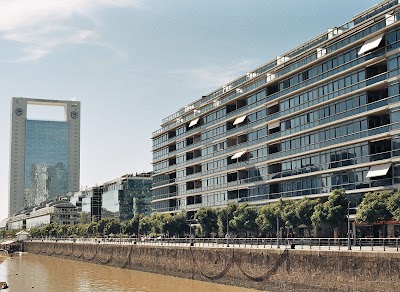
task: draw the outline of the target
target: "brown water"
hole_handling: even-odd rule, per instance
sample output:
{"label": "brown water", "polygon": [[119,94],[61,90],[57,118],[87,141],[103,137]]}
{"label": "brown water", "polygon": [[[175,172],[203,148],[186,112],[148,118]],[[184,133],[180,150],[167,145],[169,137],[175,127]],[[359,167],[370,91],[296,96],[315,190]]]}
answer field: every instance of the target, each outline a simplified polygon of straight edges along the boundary
{"label": "brown water", "polygon": [[255,290],[235,287],[204,282],[142,272],[88,263],[26,253],[19,254],[21,255],[16,254],[11,258],[6,259],[0,266],[0,281],[6,281],[10,288],[2,291],[14,291],[18,292],[33,291],[47,292],[60,291],[128,291],[143,292],[148,291],[183,292],[189,292],[193,291],[200,292],[206,291],[209,292],[250,292]]}

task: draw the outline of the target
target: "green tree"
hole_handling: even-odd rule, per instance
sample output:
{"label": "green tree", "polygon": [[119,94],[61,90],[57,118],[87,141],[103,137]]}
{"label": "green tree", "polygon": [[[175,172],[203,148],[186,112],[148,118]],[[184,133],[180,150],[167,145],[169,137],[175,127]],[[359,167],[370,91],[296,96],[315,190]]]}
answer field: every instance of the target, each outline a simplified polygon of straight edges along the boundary
{"label": "green tree", "polygon": [[165,217],[164,219],[164,214],[158,213],[153,213],[150,218],[151,224],[151,232],[154,236],[162,233],[163,232],[163,228]]}
{"label": "green tree", "polygon": [[327,201],[322,204],[316,206],[313,214],[311,218],[314,226],[321,226],[322,224],[326,224],[333,230],[340,231],[347,213],[347,207],[348,202],[344,189],[334,190],[329,196]]}
{"label": "green tree", "polygon": [[187,220],[187,213],[183,211],[179,213],[176,213],[173,217],[173,231],[172,229],[173,234],[179,237],[181,237],[189,233],[189,224]]}
{"label": "green tree", "polygon": [[227,225],[229,225],[230,232],[235,231],[231,223],[230,223],[234,216],[234,213],[238,207],[239,206],[235,203],[232,202],[227,205],[227,207],[220,209],[217,210],[217,215],[218,219],[217,222],[219,230],[220,233],[225,234],[227,233]]}
{"label": "green tree", "polygon": [[399,190],[391,196],[388,201],[388,208],[390,211],[393,217],[393,219],[398,220],[400,220],[400,190]]}
{"label": "green tree", "polygon": [[201,236],[210,237],[211,233],[215,232],[216,234],[218,231],[218,219],[217,212],[216,210],[209,207],[202,207],[196,212],[194,217],[198,222],[200,226],[198,230]]}
{"label": "green tree", "polygon": [[133,218],[127,221],[122,222],[122,227],[124,234],[129,234],[131,235],[139,233],[138,232],[140,218],[144,215],[139,214],[135,214]]}
{"label": "green tree", "polygon": [[115,234],[113,235],[120,234],[121,230],[121,226],[120,223],[115,220],[109,220],[104,229],[104,234],[108,235],[111,234]]}
{"label": "green tree", "polygon": [[96,222],[92,222],[88,225],[87,230],[88,234],[95,235],[99,233],[98,230],[98,223]]}
{"label": "green tree", "polygon": [[232,226],[242,235],[247,235],[248,232],[251,231],[255,232],[257,229],[257,225],[255,221],[258,215],[257,208],[253,207],[246,203],[245,203],[238,206],[234,213],[234,217],[232,221]]}
{"label": "green tree", "polygon": [[160,226],[161,226],[161,233],[169,237],[173,235],[175,231],[174,220],[172,215],[170,214],[163,214]]}
{"label": "green tree", "polygon": [[286,200],[281,202],[283,202],[283,203],[281,215],[285,226],[291,226],[295,229],[300,223],[299,224],[300,220],[296,209],[297,200],[296,202],[292,200]]}
{"label": "green tree", "polygon": [[[391,211],[392,208],[390,204],[390,200],[394,194],[389,191],[384,191],[382,192],[367,193],[364,197],[362,201],[357,210],[356,220],[360,222],[366,222],[373,223],[378,221],[382,221],[384,226],[385,221],[392,219],[393,215]],[[383,237],[385,237],[385,227],[383,227]],[[393,197],[394,202],[397,200]]]}
{"label": "green tree", "polygon": [[96,224],[98,224],[97,226],[97,230],[100,235],[106,234],[105,233],[105,229],[107,224],[111,221],[113,220],[108,218],[103,218]]}
{"label": "green tree", "polygon": [[367,193],[358,207],[357,213],[356,220],[360,222],[366,222],[373,223],[377,221],[386,221],[392,219],[392,214],[389,209],[389,200],[392,195],[392,192],[388,191],[381,192]]}
{"label": "green tree", "polygon": [[89,224],[91,220],[90,218],[90,214],[87,212],[81,212],[80,215],[79,223],[84,224]]}
{"label": "green tree", "polygon": [[262,206],[259,210],[258,215],[255,221],[263,236],[267,236],[271,237],[276,235],[277,217],[276,211],[275,208],[276,208],[275,204],[269,204]]}
{"label": "green tree", "polygon": [[151,217],[147,216],[144,216],[139,219],[139,232],[138,237],[141,235],[147,235],[152,229],[152,222]]}
{"label": "green tree", "polygon": [[319,199],[310,199],[305,197],[300,200],[296,206],[296,210],[297,216],[299,220],[299,225],[303,224],[307,226],[308,232],[308,234],[311,234],[311,227],[313,224],[312,220],[312,216],[314,213],[316,206],[320,204],[320,203]]}

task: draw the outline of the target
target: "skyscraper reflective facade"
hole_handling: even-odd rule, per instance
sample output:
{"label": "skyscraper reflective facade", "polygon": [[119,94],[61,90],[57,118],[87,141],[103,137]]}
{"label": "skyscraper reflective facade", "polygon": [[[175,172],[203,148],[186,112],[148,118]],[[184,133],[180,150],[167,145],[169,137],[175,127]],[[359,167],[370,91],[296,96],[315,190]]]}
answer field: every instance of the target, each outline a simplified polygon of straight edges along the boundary
{"label": "skyscraper reflective facade", "polygon": [[[10,202],[9,211],[11,215],[28,207],[36,206],[45,201],[79,190],[80,128],[80,103],[75,101],[65,101],[12,98],[11,125],[10,188]],[[27,119],[28,104],[36,105],[55,106],[63,106],[65,117],[64,121],[33,120]]]}
{"label": "skyscraper reflective facade", "polygon": [[231,202],[247,202],[251,204],[260,205],[276,201],[281,198],[326,197],[335,189],[345,189],[348,195],[357,198],[370,191],[398,188],[400,169],[400,100],[399,96],[400,56],[400,6],[397,0],[387,0],[361,13],[343,25],[332,28],[311,40],[236,79],[180,109],[175,113],[163,119],[161,128],[153,133],[153,196],[152,207],[155,212],[195,211],[203,206],[224,206]]}
{"label": "skyscraper reflective facade", "polygon": [[102,205],[102,218],[111,218],[120,221],[128,220],[139,214],[143,214],[147,215],[150,214],[151,188],[152,182],[151,173],[142,173],[134,175],[133,174],[125,175],[115,180],[103,184]]}

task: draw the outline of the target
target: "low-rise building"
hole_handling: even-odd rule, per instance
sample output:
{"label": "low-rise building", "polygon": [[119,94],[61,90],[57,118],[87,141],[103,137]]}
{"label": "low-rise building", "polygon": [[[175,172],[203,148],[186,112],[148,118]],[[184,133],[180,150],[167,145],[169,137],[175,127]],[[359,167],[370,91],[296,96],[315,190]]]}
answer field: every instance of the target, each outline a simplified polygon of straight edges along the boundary
{"label": "low-rise building", "polygon": [[43,226],[51,223],[55,223],[61,225],[73,225],[79,223],[79,214],[76,207],[68,201],[55,201],[48,203],[43,206],[35,207],[30,214],[26,219],[26,228],[30,228]]}

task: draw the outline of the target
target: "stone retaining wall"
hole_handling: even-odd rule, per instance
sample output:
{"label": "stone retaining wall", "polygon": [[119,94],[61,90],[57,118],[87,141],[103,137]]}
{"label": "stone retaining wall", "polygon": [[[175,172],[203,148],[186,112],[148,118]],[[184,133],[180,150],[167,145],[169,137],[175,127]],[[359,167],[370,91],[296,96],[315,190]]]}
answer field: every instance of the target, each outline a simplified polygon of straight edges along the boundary
{"label": "stone retaining wall", "polygon": [[24,247],[27,252],[89,262],[106,265],[180,277],[269,291],[384,291],[400,291],[400,253],[379,252],[323,251],[231,248],[212,248],[130,245],[69,243],[57,242],[25,242]]}

